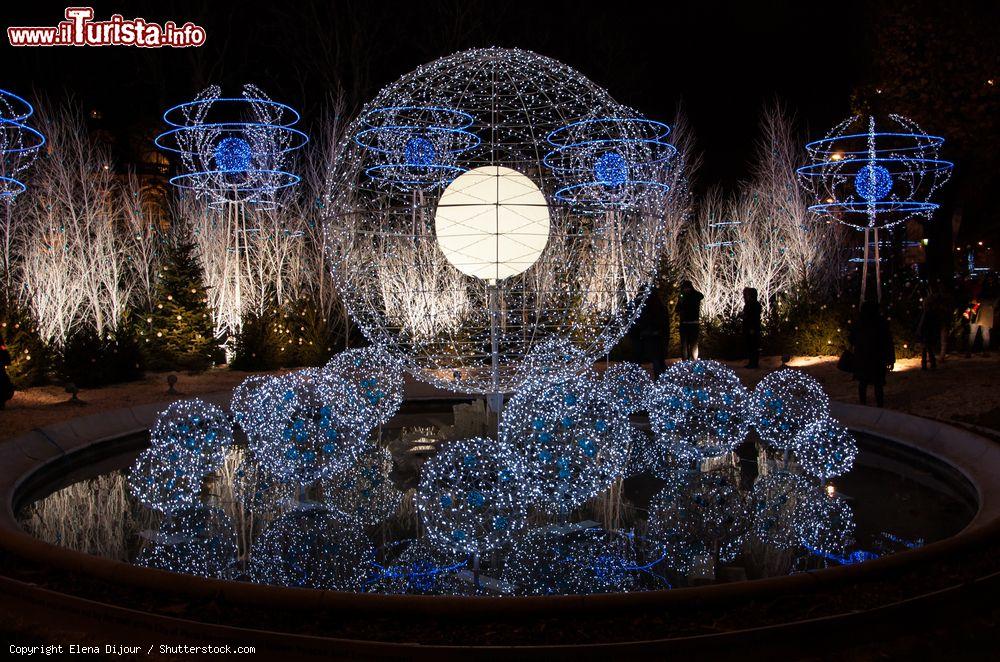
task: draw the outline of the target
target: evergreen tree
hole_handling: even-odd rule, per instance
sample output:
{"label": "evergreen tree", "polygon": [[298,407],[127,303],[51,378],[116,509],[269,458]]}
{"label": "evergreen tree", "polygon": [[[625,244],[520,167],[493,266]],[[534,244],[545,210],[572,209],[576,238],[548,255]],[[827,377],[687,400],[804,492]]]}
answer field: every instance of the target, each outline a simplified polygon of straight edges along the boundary
{"label": "evergreen tree", "polygon": [[180,238],[167,247],[162,266],[157,276],[156,305],[148,320],[149,326],[146,332],[147,366],[153,369],[183,368],[193,370],[203,370],[213,365],[218,354],[218,348],[214,338],[212,320],[201,266],[195,253],[195,243],[185,238]]}

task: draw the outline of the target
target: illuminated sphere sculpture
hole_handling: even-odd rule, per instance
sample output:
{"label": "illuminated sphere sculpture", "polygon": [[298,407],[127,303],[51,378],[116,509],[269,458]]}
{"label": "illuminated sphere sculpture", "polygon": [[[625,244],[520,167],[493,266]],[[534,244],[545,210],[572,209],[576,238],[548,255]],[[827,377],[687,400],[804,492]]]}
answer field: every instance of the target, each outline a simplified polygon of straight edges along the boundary
{"label": "illuminated sphere sculpture", "polygon": [[352,464],[360,449],[367,429],[362,414],[364,409],[359,396],[347,382],[326,370],[313,368],[296,371],[270,381],[262,389],[254,403],[257,412],[248,418],[258,423],[243,426],[247,433],[249,448],[274,476],[293,480],[304,485],[345,469]]}
{"label": "illuminated sphere sculpture", "polygon": [[372,526],[385,520],[397,511],[401,503],[403,494],[393,484],[389,477],[393,464],[392,456],[385,447],[369,443],[358,455],[354,462],[346,469],[323,480],[321,484],[323,489],[323,504],[333,512],[341,514],[343,520],[359,526]]}
{"label": "illuminated sphere sculpture", "polygon": [[203,479],[208,470],[206,466],[182,461],[182,454],[176,449],[149,448],[142,451],[130,467],[127,476],[127,483],[130,493],[144,506],[167,515],[172,514],[193,506],[198,503]]}
{"label": "illuminated sphere sculpture", "polygon": [[26,190],[26,185],[21,181],[22,175],[34,162],[45,143],[45,138],[40,132],[28,125],[25,121],[34,114],[34,109],[29,102],[15,94],[0,89],[0,201],[10,202],[20,193]]}
{"label": "illuminated sphere sculpture", "polygon": [[347,383],[352,389],[359,402],[361,421],[363,426],[370,430],[385,423],[397,413],[402,404],[404,396],[404,378],[401,364],[376,345],[363,348],[350,349],[335,355],[326,366],[326,370]]}
{"label": "illuminated sphere sculpture", "polygon": [[221,466],[233,441],[233,430],[228,415],[217,407],[197,399],[175,401],[159,413],[150,431],[150,446],[166,457],[176,455],[178,463],[191,470],[211,471]]}
{"label": "illuminated sphere sculpture", "polygon": [[706,559],[710,559],[725,563],[733,560],[740,551],[750,526],[749,516],[742,494],[732,479],[721,472],[703,473],[699,471],[678,470],[649,504],[647,543],[664,554],[664,563],[678,572],[685,573]]}
{"label": "illuminated sphere sculpture", "polygon": [[299,183],[300,177],[289,170],[292,152],[304,146],[308,140],[306,134],[292,127],[299,121],[300,115],[289,106],[273,101],[254,85],[246,84],[240,97],[221,97],[221,88],[213,85],[198,94],[194,100],[169,108],[162,117],[169,128],[154,140],[158,147],[179,155],[182,172],[171,178],[170,183],[179,188],[191,190],[210,203],[218,205],[230,202],[273,205],[278,191]]}
{"label": "illuminated sphere sculpture", "polygon": [[271,518],[289,510],[295,505],[298,495],[298,484],[288,478],[276,476],[251,458],[247,457],[237,467],[233,477],[232,488],[234,498],[247,510],[260,517]]}
{"label": "illuminated sphere sculpture", "polygon": [[614,101],[605,90],[564,64],[527,51],[492,48],[461,52],[420,67],[383,89],[349,128],[332,169],[331,185],[324,202],[329,262],[350,315],[369,339],[394,354],[420,379],[461,392],[508,392],[528,378],[522,364],[532,349],[554,335],[568,338],[580,351],[574,360],[577,372],[608,351],[628,329],[645,299],[664,247],[666,182],[675,149],[665,140],[669,129]]}
{"label": "illuminated sphere sculpture", "polygon": [[635,583],[636,555],[634,547],[628,536],[599,529],[566,530],[548,527],[531,530],[517,539],[505,561],[501,577],[512,593],[519,595],[557,595],[625,592],[633,588]]}
{"label": "illuminated sphere sculpture", "polygon": [[562,515],[608,488],[625,470],[628,451],[628,423],[626,414],[613,400],[603,382],[591,372],[555,383],[539,378],[524,385],[517,391],[503,411],[500,422],[500,437],[524,456],[528,474],[527,481],[533,504],[550,512]]}
{"label": "illuminated sphere sculpture", "polygon": [[792,449],[796,458],[804,471],[822,481],[847,473],[852,467],[857,454],[857,444],[849,430],[832,418],[824,418],[805,427],[794,439]]}
{"label": "illuminated sphere sculpture", "polygon": [[677,362],[662,374],[647,399],[651,426],[663,445],[664,437],[673,439],[677,449],[703,458],[719,456],[734,450],[747,436],[750,425],[746,415],[747,391],[733,370],[716,361],[707,360]]}
{"label": "illuminated sphere sculpture", "polygon": [[824,555],[843,555],[852,542],[855,529],[854,513],[848,502],[839,496],[829,496],[820,488],[814,487],[808,498],[799,499],[793,513],[793,521],[798,544],[812,552]]}
{"label": "illuminated sphere sculpture", "polygon": [[250,560],[250,574],[254,582],[274,585],[360,592],[365,583],[374,572],[375,550],[371,543],[357,527],[341,523],[333,512],[320,508],[302,508],[288,513],[270,523],[253,545]]}
{"label": "illuminated sphere sculpture", "polygon": [[797,169],[801,180],[818,201],[808,209],[860,230],[892,227],[913,218],[929,218],[938,207],[931,199],[935,192],[949,177],[954,164],[939,158],[939,151],[944,142],[943,138],[927,134],[913,121],[891,113],[887,118],[877,120],[874,116],[855,116],[834,127],[826,137],[809,143],[807,147],[811,162]]}
{"label": "illuminated sphere sculpture", "polygon": [[603,380],[607,387],[610,396],[621,408],[625,412],[630,415],[645,408],[646,402],[646,396],[652,386],[652,380],[648,372],[640,365],[629,362],[619,362],[610,366],[602,375]]}
{"label": "illuminated sphere sculpture", "polygon": [[763,378],[752,391],[748,409],[753,425],[762,441],[774,448],[781,450],[790,449],[797,434],[807,426],[829,416],[829,398],[818,381],[803,371],[791,369],[783,369],[769,373]]}
{"label": "illuminated sphere sculpture", "polygon": [[754,538],[759,541],[777,549],[790,549],[799,546],[800,520],[809,508],[803,509],[800,503],[815,498],[816,485],[804,476],[784,470],[775,470],[765,475],[761,476],[755,481],[750,498],[750,513]]}
{"label": "illuminated sphere sculpture", "polygon": [[431,544],[438,549],[473,555],[481,555],[506,543],[524,526],[527,514],[522,492],[525,478],[522,458],[514,449],[502,442],[484,438],[472,438],[449,442],[423,465],[415,501]]}
{"label": "illuminated sphere sculpture", "polygon": [[226,578],[237,561],[237,549],[235,528],[231,519],[220,508],[198,505],[184,510],[165,521],[160,528],[147,542],[135,560],[136,565],[213,578]]}
{"label": "illuminated sphere sculpture", "polygon": [[385,557],[375,563],[377,575],[370,584],[370,591],[386,594],[451,594],[465,591],[455,591],[456,583],[453,579],[454,573],[466,567],[468,559],[463,555],[459,560],[452,554],[436,549],[424,538],[399,541],[388,545],[379,551]]}

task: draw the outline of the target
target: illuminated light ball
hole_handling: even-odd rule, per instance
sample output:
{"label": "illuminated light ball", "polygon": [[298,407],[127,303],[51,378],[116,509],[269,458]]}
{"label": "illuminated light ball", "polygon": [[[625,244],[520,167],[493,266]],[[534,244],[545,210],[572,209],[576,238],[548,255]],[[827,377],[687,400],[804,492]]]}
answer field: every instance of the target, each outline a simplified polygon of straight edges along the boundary
{"label": "illuminated light ball", "polygon": [[238,552],[234,525],[229,516],[219,508],[199,505],[187,508],[164,520],[159,530],[151,535],[135,559],[135,565],[212,578],[227,578],[234,568]]}
{"label": "illuminated light ball", "polygon": [[653,383],[649,373],[639,364],[628,362],[619,362],[612,365],[603,373],[602,378],[608,389],[610,396],[622,409],[630,415],[645,408],[646,402],[646,396]]}
{"label": "illuminated light ball", "polygon": [[804,428],[795,438],[792,448],[795,457],[804,471],[822,481],[847,473],[852,467],[857,454],[857,444],[849,430],[832,418],[824,418]]}
{"label": "illuminated light ball", "polygon": [[335,355],[327,364],[325,369],[348,383],[353,390],[359,417],[366,432],[386,423],[399,411],[404,399],[404,377],[401,363],[379,347],[373,345],[364,348],[350,349]]}
{"label": "illuminated light ball", "polygon": [[251,167],[252,150],[248,142],[240,137],[225,137],[218,142],[213,152],[213,157],[217,168],[224,172],[245,172]]}
{"label": "illuminated light ball", "polygon": [[273,474],[248,456],[238,465],[234,474],[232,487],[234,499],[247,510],[260,517],[272,518],[294,507],[298,499],[298,484],[293,480]]}
{"label": "illuminated light ball", "polygon": [[253,545],[249,565],[253,582],[282,586],[360,592],[374,572],[375,549],[360,528],[340,522],[335,514],[326,509],[313,507],[293,510],[270,523]]}
{"label": "illuminated light ball", "polygon": [[527,482],[533,504],[551,513],[565,515],[577,506],[609,488],[624,471],[627,458],[628,420],[625,413],[609,396],[605,385],[591,372],[556,382],[540,379],[528,382],[517,391],[501,413],[500,436],[506,443],[518,449],[523,456],[528,472]]}
{"label": "illuminated light ball", "polygon": [[[327,255],[346,309],[364,336],[401,359],[412,376],[450,390],[484,394],[513,392],[524,379],[524,358],[540,343],[553,336],[573,337],[587,358],[580,369],[607,353],[629,329],[647,297],[668,237],[664,203],[674,149],[661,140],[669,132],[615,101],[602,87],[561,62],[519,49],[485,48],[461,52],[422,65],[381,90],[345,131],[344,142],[331,167],[323,200]],[[610,187],[594,181],[594,161],[607,152],[605,177],[620,182],[623,173],[615,154],[628,166],[624,185]],[[434,164],[409,166],[403,161],[425,161],[418,136],[434,144]],[[585,136],[589,146],[576,149]]]}
{"label": "illuminated light ball", "polygon": [[779,450],[790,449],[797,435],[807,426],[829,416],[829,398],[818,381],[803,371],[792,369],[782,369],[770,373],[763,378],[752,391],[748,411],[750,418],[762,441],[768,445]]}
{"label": "illuminated light ball", "polygon": [[626,432],[627,444],[627,458],[623,472],[623,478],[627,478],[644,472],[650,469],[649,461],[652,442],[649,435],[644,431],[628,423]]}
{"label": "illuminated light ball", "polygon": [[666,382],[677,388],[680,392],[656,392],[655,401],[648,404],[651,422],[659,434],[667,432],[676,437],[680,444],[691,447],[702,458],[715,457],[733,451],[747,436],[750,426],[745,409],[749,394],[733,370],[716,361],[709,360],[679,361],[661,375],[657,383]]}
{"label": "illuminated light ball", "polygon": [[265,413],[257,403],[257,399],[264,391],[264,386],[276,378],[266,375],[255,374],[248,377],[235,387],[231,397],[230,410],[233,414],[234,421],[242,427],[251,429],[265,423],[261,415]]}
{"label": "illuminated light ball", "polygon": [[511,278],[523,273],[536,263],[547,245],[551,226],[547,200],[535,181],[516,169],[492,165],[467,170],[449,183],[440,197],[434,216],[435,235],[443,255],[454,268],[466,275],[492,283]]}
{"label": "illuminated light ball", "polygon": [[173,402],[158,415],[150,431],[150,446],[163,452],[165,457],[173,457],[172,451],[177,451],[177,459],[169,461],[181,463],[194,471],[204,468],[205,472],[219,468],[224,461],[226,453],[233,441],[233,429],[227,414],[217,407],[197,399],[190,399]]}
{"label": "illuminated light ball", "polygon": [[380,554],[388,557],[375,564],[378,575],[372,582],[369,591],[385,594],[420,594],[425,595],[467,593],[469,588],[462,588],[454,577],[456,573],[467,566],[466,556],[457,557],[453,554],[439,550],[430,545],[425,538],[405,540],[393,543],[380,550]]}
{"label": "illuminated light ball", "polygon": [[882,200],[891,192],[893,185],[893,179],[890,173],[884,166],[868,163],[859,169],[854,179],[854,187],[858,194],[864,199],[870,202]]}
{"label": "illuminated light ball", "polygon": [[823,555],[833,555],[844,556],[848,547],[852,545],[855,528],[855,521],[853,511],[846,500],[837,496],[829,496],[820,488],[814,488],[808,497],[798,500],[793,514],[794,526],[798,543],[809,551]]}
{"label": "illuminated light ball", "polygon": [[750,523],[745,501],[733,478],[721,471],[707,472],[678,470],[666,483],[663,489],[651,499],[648,510],[647,533],[647,545],[665,556],[663,563],[681,573],[686,573],[702,563],[730,563],[739,554],[749,529]]}
{"label": "illuminated light ball", "polygon": [[404,149],[404,154],[407,165],[422,166],[434,165],[437,160],[436,150],[434,144],[429,140],[421,136],[412,136],[406,141]]}
{"label": "illuminated light ball", "polygon": [[524,358],[515,381],[521,386],[530,380],[551,381],[557,381],[574,377],[590,366],[591,361],[583,351],[571,340],[562,336],[556,336],[546,339],[533,347]]}
{"label": "illuminated light ball", "polygon": [[359,526],[372,526],[382,522],[397,512],[402,500],[403,493],[394,486],[389,476],[394,464],[391,454],[385,447],[370,443],[359,453],[353,464],[343,471],[325,478],[321,483],[324,505],[332,511],[340,514],[344,520]]}
{"label": "illuminated light ball", "polygon": [[198,504],[203,480],[207,469],[204,465],[185,463],[179,450],[175,449],[149,448],[142,451],[130,467],[127,474],[127,483],[130,493],[144,506],[168,515]]}
{"label": "illuminated light ball", "polygon": [[514,595],[570,595],[627,592],[635,586],[636,556],[634,546],[627,536],[597,528],[570,530],[554,527],[544,527],[531,530],[517,539],[505,561],[501,576],[504,583]]}
{"label": "illuminated light ball", "polygon": [[364,441],[364,436],[359,432],[360,418],[356,392],[346,381],[323,369],[306,369],[289,373],[268,383],[257,400],[257,406],[261,408],[259,416],[264,422],[247,430],[249,447],[257,460],[276,476],[306,485],[326,476],[342,471],[353,463]]}
{"label": "illuminated light ball", "polygon": [[607,186],[620,186],[628,181],[628,165],[624,157],[617,152],[612,151],[603,153],[596,161],[594,165],[594,174],[595,180]]}
{"label": "illuminated light ball", "polygon": [[750,512],[753,532],[755,539],[770,546],[781,550],[794,548],[799,545],[799,529],[796,519],[801,512],[800,502],[815,498],[816,487],[806,477],[783,470],[777,470],[760,477],[755,481],[751,495]]}
{"label": "illuminated light ball", "polygon": [[690,441],[688,430],[684,425],[684,405],[688,400],[681,389],[665,379],[662,377],[652,384],[646,393],[644,405],[648,413],[652,435],[651,443],[646,448],[646,465],[656,475],[666,478],[672,477],[677,468],[688,468],[690,464],[701,459],[702,454]]}
{"label": "illuminated light ball", "polygon": [[525,524],[527,506],[522,494],[525,477],[523,459],[509,444],[486,438],[470,438],[447,443],[423,465],[415,502],[426,530],[428,540],[435,548],[473,555],[482,555],[509,542]]}

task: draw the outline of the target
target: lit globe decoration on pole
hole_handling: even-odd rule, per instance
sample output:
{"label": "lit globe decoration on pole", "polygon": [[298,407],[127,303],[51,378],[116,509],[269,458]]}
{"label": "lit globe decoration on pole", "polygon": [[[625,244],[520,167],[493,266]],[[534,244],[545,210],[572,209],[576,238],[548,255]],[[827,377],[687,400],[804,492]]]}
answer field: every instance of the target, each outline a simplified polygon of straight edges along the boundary
{"label": "lit globe decoration on pole", "polygon": [[165,452],[161,449],[148,448],[140,452],[129,468],[127,475],[127,485],[130,493],[144,506],[168,516],[198,504],[203,479],[207,472],[203,466],[192,467],[180,462],[181,456],[177,449]]}
{"label": "lit globe decoration on pole", "polygon": [[675,362],[654,384],[647,397],[647,407],[655,441],[665,451],[682,459],[699,460],[719,456],[731,452],[744,441],[751,425],[745,412],[749,394],[734,371],[713,359]]}
{"label": "lit globe decoration on pole", "polygon": [[665,486],[651,499],[648,510],[646,543],[654,550],[664,555],[664,563],[678,572],[687,573],[701,563],[728,563],[739,554],[750,528],[750,518],[743,495],[731,477],[720,471],[704,472],[679,469],[667,478]]}
{"label": "lit globe decoration on pole", "polygon": [[170,183],[179,188],[192,191],[212,204],[221,206],[229,203],[274,204],[276,192],[299,183],[300,177],[289,170],[290,154],[308,143],[307,135],[293,127],[301,117],[292,107],[271,100],[257,86],[246,84],[240,97],[221,97],[221,87],[213,85],[198,94],[194,100],[170,108],[163,115],[164,122],[170,127],[156,138],[155,143],[160,148],[179,155],[183,171],[171,178]]}
{"label": "lit globe decoration on pole", "polygon": [[34,114],[34,108],[28,101],[11,92],[0,89],[0,200],[9,203],[27,188],[22,180],[23,174],[34,162],[46,141],[44,136],[37,130],[29,126],[26,121]]}
{"label": "lit globe decoration on pole", "polygon": [[560,595],[626,592],[635,588],[635,573],[641,569],[636,559],[636,551],[631,539],[624,534],[611,532],[597,528],[569,530],[555,527],[543,527],[530,530],[516,540],[506,558],[501,576],[505,585],[516,595]]}
{"label": "lit globe decoration on pole", "polygon": [[556,382],[539,376],[523,385],[515,393],[500,417],[500,437],[508,444],[518,449],[525,463],[530,500],[537,507],[563,519],[576,507],[610,487],[624,472],[627,458],[628,422],[626,414],[613,400],[606,387],[594,373],[589,372]]}
{"label": "lit globe decoration on pole", "polygon": [[302,507],[287,513],[272,521],[252,545],[249,567],[251,579],[257,583],[283,586],[360,592],[374,571],[375,550],[370,541],[358,527],[340,522],[335,513],[316,507]]}
{"label": "lit globe decoration on pole", "polygon": [[834,477],[847,473],[852,467],[857,454],[857,443],[848,429],[832,418],[827,417],[809,424],[797,434],[791,445],[795,457],[805,472],[824,482]]}
{"label": "lit globe decoration on pole", "polygon": [[135,560],[135,565],[212,578],[227,578],[235,566],[238,552],[234,525],[230,517],[219,507],[199,505],[184,509],[163,523],[158,531],[149,536]]}
{"label": "lit globe decoration on pole", "polygon": [[370,346],[365,348],[349,349],[337,354],[327,363],[325,370],[343,380],[352,387],[362,409],[363,424],[369,431],[388,422],[400,409],[404,396],[404,380],[402,366],[398,360],[378,346]]}
{"label": "lit globe decoration on pole", "polygon": [[815,497],[816,485],[805,476],[782,469],[777,469],[758,477],[754,484],[750,497],[750,512],[752,524],[752,532],[755,539],[778,550],[790,549],[799,545],[799,521],[806,513],[808,509],[798,508],[798,503]]}
{"label": "lit globe decoration on pole", "polygon": [[344,470],[353,463],[370,428],[366,425],[360,398],[349,383],[329,371],[312,368],[295,371],[269,381],[260,389],[251,407],[257,412],[247,417],[243,425],[248,438],[248,445],[257,460],[277,477],[292,480],[304,488],[322,478]]}
{"label": "lit globe decoration on pole", "polygon": [[525,472],[521,455],[508,444],[489,438],[470,438],[447,443],[423,465],[415,502],[431,545],[438,549],[468,555],[473,563],[474,570],[478,570],[478,559],[484,554],[509,542],[526,523],[527,507],[523,495]]}
{"label": "lit globe decoration on pole", "polygon": [[856,524],[853,511],[849,503],[838,495],[829,496],[820,488],[814,486],[813,490],[807,497],[797,500],[793,513],[792,522],[798,544],[811,553],[825,557],[833,554],[841,558],[852,542]]}
{"label": "lit globe decoration on pole", "polygon": [[142,451],[131,466],[127,478],[129,490],[141,503],[168,516],[197,503],[204,477],[222,466],[227,451],[233,443],[233,429],[228,417],[221,409],[198,399],[175,401],[158,415],[150,431],[150,447]]}
{"label": "lit globe decoration on pole", "polygon": [[384,447],[369,442],[361,451],[353,463],[347,468],[322,480],[321,485],[324,505],[333,512],[341,515],[343,521],[364,527],[379,524],[394,514],[400,507],[403,495],[388,478],[394,464],[390,452]]}
{"label": "lit globe decoration on pole", "polygon": [[494,395],[510,391],[528,378],[521,363],[534,347],[555,335],[570,339],[580,350],[577,373],[616,343],[631,324],[645,300],[663,249],[665,230],[663,204],[666,175],[674,150],[665,140],[668,131],[612,100],[607,92],[566,65],[527,51],[492,48],[461,52],[423,65],[382,90],[349,128],[332,168],[331,185],[324,201],[329,262],[350,315],[368,338],[399,358],[417,378],[453,390]]}
{"label": "lit globe decoration on pole", "polygon": [[[896,114],[892,114],[878,122],[874,116],[854,116],[837,125],[823,138],[806,145],[811,162],[798,169],[800,180],[813,194],[817,201],[809,210],[864,232],[861,299],[865,298],[869,260],[875,264],[876,294],[881,299],[879,233],[911,219],[930,219],[939,205],[931,200],[934,193],[949,177],[954,164],[938,157],[944,141],[942,137],[927,134],[913,121]],[[869,257],[870,246],[874,246],[874,258]]]}
{"label": "lit globe decoration on pole", "polygon": [[751,394],[748,411],[760,439],[769,446],[780,451],[790,451],[797,435],[806,427],[829,416],[829,398],[818,381],[803,371],[787,368],[768,373],[755,387]]}

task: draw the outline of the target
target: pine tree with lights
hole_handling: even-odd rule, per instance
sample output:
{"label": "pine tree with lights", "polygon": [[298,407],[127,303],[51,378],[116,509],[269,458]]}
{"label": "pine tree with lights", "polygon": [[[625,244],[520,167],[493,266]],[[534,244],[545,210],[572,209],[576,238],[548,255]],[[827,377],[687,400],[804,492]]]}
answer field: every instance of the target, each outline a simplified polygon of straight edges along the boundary
{"label": "pine tree with lights", "polygon": [[213,332],[213,325],[201,266],[196,255],[194,242],[184,238],[180,238],[167,247],[162,265],[157,276],[157,289],[155,308],[147,318],[148,328],[146,332],[147,366],[152,369],[184,368],[191,370],[203,370],[213,365],[218,351]]}

